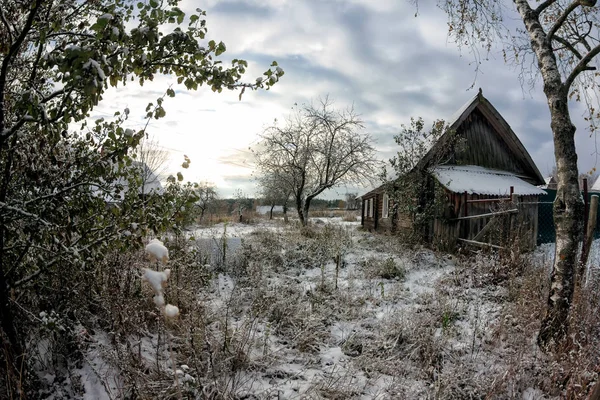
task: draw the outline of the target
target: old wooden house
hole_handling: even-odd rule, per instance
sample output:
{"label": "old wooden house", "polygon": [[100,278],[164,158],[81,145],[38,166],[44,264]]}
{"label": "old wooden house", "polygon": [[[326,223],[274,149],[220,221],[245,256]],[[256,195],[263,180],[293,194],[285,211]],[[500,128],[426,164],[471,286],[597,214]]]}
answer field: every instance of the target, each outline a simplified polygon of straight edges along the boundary
{"label": "old wooden house", "polygon": [[[481,246],[500,246],[506,238],[519,236],[528,247],[536,244],[538,216],[537,208],[538,196],[545,193],[541,188],[535,187],[545,183],[537,167],[519,139],[505,120],[479,90],[478,94],[465,104],[449,122],[450,128],[432,147],[411,173],[417,175],[423,191],[414,201],[429,204],[441,204],[435,216],[419,227],[419,234],[424,240],[437,242],[451,248],[459,242]],[[380,231],[392,231],[396,229],[417,229],[409,215],[399,215],[392,213],[384,185],[362,196],[362,223],[365,229]],[[456,147],[457,138],[462,143]]]}

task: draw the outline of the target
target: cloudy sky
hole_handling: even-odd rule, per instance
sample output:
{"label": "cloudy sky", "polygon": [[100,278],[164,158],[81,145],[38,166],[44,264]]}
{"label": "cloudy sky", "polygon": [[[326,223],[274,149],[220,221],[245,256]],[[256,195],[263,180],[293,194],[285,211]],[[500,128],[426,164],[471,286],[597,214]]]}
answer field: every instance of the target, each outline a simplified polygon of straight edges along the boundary
{"label": "cloudy sky", "polygon": [[[248,149],[257,142],[257,134],[276,118],[283,118],[295,103],[304,103],[328,94],[340,108],[353,104],[365,122],[367,130],[375,139],[380,159],[387,160],[395,153],[393,135],[413,117],[420,116],[430,122],[438,118],[448,119],[482,87],[484,94],[506,119],[532,156],[543,175],[549,172],[554,164],[552,140],[549,124],[549,113],[540,85],[531,90],[522,88],[518,78],[520,71],[504,63],[499,49],[495,49],[476,75],[470,54],[461,55],[455,44],[448,41],[446,15],[435,7],[434,0],[421,1],[417,18],[415,6],[408,0],[208,0],[183,2],[184,10],[191,11],[198,7],[207,11],[208,38],[225,42],[228,51],[220,57],[225,61],[241,57],[249,62],[247,80],[252,81],[263,73],[274,59],[285,71],[285,76],[269,91],[246,92],[240,103],[237,92],[212,93],[208,87],[188,93],[180,86],[176,97],[165,100],[166,118],[150,122],[149,132],[171,156],[170,171],[179,171],[184,153],[191,158],[191,166],[184,174],[186,180],[213,182],[223,197],[231,196],[237,188],[252,196],[255,192],[252,156]],[[134,84],[109,92],[93,116],[108,116],[128,106],[132,114],[130,125],[140,127],[145,124],[143,117],[146,104],[162,95],[174,79],[163,77],[141,87]],[[586,130],[580,106],[576,105],[571,114],[578,128],[577,141],[581,169],[587,171],[596,165],[596,142]],[[341,187],[326,194],[326,198],[340,198],[348,191],[363,191],[369,188]]]}

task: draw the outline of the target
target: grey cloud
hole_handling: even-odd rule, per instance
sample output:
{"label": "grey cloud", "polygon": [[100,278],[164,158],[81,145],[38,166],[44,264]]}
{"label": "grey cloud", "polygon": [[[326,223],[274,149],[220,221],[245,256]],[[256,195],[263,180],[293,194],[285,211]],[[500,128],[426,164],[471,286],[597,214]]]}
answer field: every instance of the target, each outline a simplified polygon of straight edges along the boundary
{"label": "grey cloud", "polygon": [[232,0],[234,1],[219,1],[215,6],[210,9],[211,13],[221,13],[230,15],[259,17],[265,19],[271,17],[274,13],[272,8],[264,5],[254,4],[244,1]]}
{"label": "grey cloud", "polygon": [[254,168],[254,155],[248,150],[236,150],[235,152],[218,158],[218,161],[223,164],[252,169]]}
{"label": "grey cloud", "polygon": [[[378,2],[317,1],[289,2],[282,6],[269,2],[235,0],[217,2],[208,8],[207,26],[227,36],[223,39],[230,47],[222,59],[242,58],[251,63],[247,79],[252,80],[263,72],[276,59],[287,73],[273,90],[254,92],[242,100],[245,105],[259,110],[263,104],[276,103],[284,109],[329,93],[337,103],[346,104],[352,103],[365,121],[367,129],[377,141],[380,157],[385,160],[395,154],[393,135],[398,132],[402,123],[409,124],[411,116],[423,116],[428,123],[437,118],[448,119],[482,86],[484,94],[507,120],[531,154],[541,170],[545,170],[549,159],[553,163],[549,115],[540,85],[530,93],[521,89],[517,71],[505,64],[497,49],[481,65],[477,75],[470,55],[465,52],[462,58],[455,44],[442,42],[435,46],[431,44],[431,34],[438,35],[446,31],[446,18],[433,1],[420,1],[418,18],[413,18],[416,10],[408,1],[389,2],[392,11],[378,11]],[[587,126],[576,111],[572,114],[578,127],[577,140],[582,168],[594,161],[595,144],[583,129]],[[302,52],[302,46],[318,39],[306,26],[314,26],[315,20],[320,34],[337,38],[340,42],[325,49]],[[236,37],[243,39],[253,35],[248,26],[266,31],[265,36],[258,35],[256,46],[237,52],[233,51]],[[239,103],[233,95],[227,109],[233,116]],[[162,94],[159,90],[142,94],[150,101]],[[241,163],[241,159],[235,154],[231,159],[224,158],[221,162]],[[311,19],[306,24],[297,22],[296,15]],[[278,115],[267,115],[263,123],[268,124]],[[246,178],[233,178],[229,182],[243,184]],[[330,66],[332,54],[339,58]],[[197,6],[190,1],[187,8]]]}

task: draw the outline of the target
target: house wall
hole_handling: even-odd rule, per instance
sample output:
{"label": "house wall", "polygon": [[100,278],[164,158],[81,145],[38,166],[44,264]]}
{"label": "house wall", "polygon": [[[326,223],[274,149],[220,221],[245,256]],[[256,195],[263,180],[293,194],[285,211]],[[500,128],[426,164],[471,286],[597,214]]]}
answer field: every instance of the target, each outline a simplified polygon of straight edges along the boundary
{"label": "house wall", "polygon": [[[459,242],[458,238],[491,243],[497,245],[504,245],[510,239],[518,238],[520,246],[524,249],[534,248],[536,244],[538,229],[538,196],[518,196],[517,213],[512,214],[490,215],[485,217],[469,219],[456,219],[461,217],[488,214],[502,210],[516,208],[511,202],[492,202],[468,203],[465,210],[465,193],[445,192],[447,202],[447,209],[443,218],[435,219],[432,223],[432,241],[444,249],[455,249]],[[500,196],[493,196],[472,194],[466,196],[467,200],[496,199]],[[485,227],[485,233],[479,235]]]}
{"label": "house wall", "polygon": [[[363,196],[363,203],[361,220],[364,229],[369,231],[386,232],[392,232],[392,217],[391,212],[385,219],[383,216],[383,193],[372,194]],[[368,211],[369,208],[368,203],[372,199],[374,203],[373,210],[373,216],[369,216]]]}
{"label": "house wall", "polygon": [[369,216],[369,202],[375,199],[375,195],[365,195],[362,199],[362,208],[361,223],[364,229],[370,231],[374,230],[374,219]]}

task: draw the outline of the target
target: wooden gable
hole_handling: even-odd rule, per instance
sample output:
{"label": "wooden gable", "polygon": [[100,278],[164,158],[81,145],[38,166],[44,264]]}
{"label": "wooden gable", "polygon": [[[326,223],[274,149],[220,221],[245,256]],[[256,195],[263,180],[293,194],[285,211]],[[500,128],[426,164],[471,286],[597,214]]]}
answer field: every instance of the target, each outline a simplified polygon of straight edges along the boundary
{"label": "wooden gable", "polygon": [[463,165],[473,165],[510,172],[520,175],[526,176],[535,172],[529,171],[527,166],[523,159],[515,156],[511,149],[481,112],[476,107],[467,117],[457,129],[457,134],[465,139],[465,146],[461,146],[454,154],[454,160],[456,164]]}
{"label": "wooden gable", "polygon": [[464,146],[458,146],[456,149],[450,146],[451,138],[446,132],[419,163],[416,168],[428,167],[435,155],[443,154],[444,163],[462,165],[474,165],[514,173],[524,180],[534,185],[544,185],[544,179],[521,142],[505,120],[484,96],[481,91],[460,109],[456,117],[449,122],[450,127],[459,137],[464,139]]}

